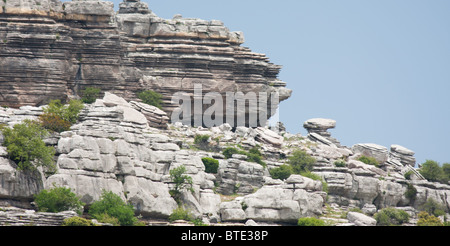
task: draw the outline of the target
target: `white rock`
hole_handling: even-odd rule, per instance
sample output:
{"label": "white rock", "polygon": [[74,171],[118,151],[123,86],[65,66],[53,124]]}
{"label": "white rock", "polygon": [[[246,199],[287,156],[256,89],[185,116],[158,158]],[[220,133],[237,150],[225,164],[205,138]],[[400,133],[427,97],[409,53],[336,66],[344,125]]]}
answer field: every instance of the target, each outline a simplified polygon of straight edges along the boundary
{"label": "white rock", "polygon": [[357,226],[376,226],[377,221],[373,218],[368,216],[361,213],[353,212],[348,212],[347,217],[347,218],[349,221],[349,222],[353,223]]}

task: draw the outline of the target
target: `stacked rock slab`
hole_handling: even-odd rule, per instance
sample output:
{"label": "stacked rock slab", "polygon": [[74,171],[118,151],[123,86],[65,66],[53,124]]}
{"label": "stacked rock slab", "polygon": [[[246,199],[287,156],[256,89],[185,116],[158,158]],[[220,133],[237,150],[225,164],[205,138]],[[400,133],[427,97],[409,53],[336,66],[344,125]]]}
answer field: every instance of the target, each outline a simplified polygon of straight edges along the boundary
{"label": "stacked rock slab", "polygon": [[[0,1],[0,46],[0,105],[14,107],[29,105],[35,106],[48,103],[52,99],[65,99],[82,95],[80,91],[87,87],[96,87],[115,93],[129,101],[136,100],[136,93],[143,90],[155,90],[163,95],[163,109],[169,116],[177,105],[172,105],[171,99],[175,92],[183,92],[193,98],[194,83],[203,85],[203,94],[210,92],[217,92],[224,96],[226,92],[268,92],[279,92],[280,102],[290,97],[292,91],[285,88],[286,84],[277,78],[281,66],[272,64],[265,55],[252,52],[249,48],[243,47],[244,38],[242,32],[232,32],[220,21],[183,18],[179,16],[168,20],[159,17],[148,8],[147,4],[139,1],[125,1],[120,4],[118,13],[114,13],[112,2],[97,0],[82,0],[66,2],[55,0],[23,0],[19,1]],[[275,113],[272,107],[267,107],[267,118]],[[260,123],[264,124],[266,119],[262,119]],[[205,105],[203,111],[210,106]]]}
{"label": "stacked rock slab", "polygon": [[335,147],[340,146],[340,144],[336,139],[331,137],[331,133],[327,131],[336,127],[336,121],[331,119],[317,118],[313,118],[315,119],[306,120],[308,121],[304,122],[303,126],[308,132],[308,138],[312,140],[313,141],[320,142],[327,145]]}
{"label": "stacked rock slab", "polygon": [[200,158],[188,152],[182,150],[165,135],[161,134],[154,128],[149,127],[146,117],[138,111],[128,102],[122,98],[110,93],[105,93],[104,99],[99,99],[91,105],[87,105],[80,117],[80,123],[72,126],[71,131],[63,132],[57,146],[58,157],[57,164],[58,170],[56,174],[50,176],[45,182],[45,187],[50,189],[53,185],[60,186],[69,186],[87,205],[99,200],[103,190],[114,192],[132,204],[138,214],[155,218],[167,218],[178,205],[170,195],[169,191],[173,185],[169,175],[170,170],[181,165],[186,166],[187,172],[194,180],[194,194],[185,194],[184,201],[192,211],[198,216],[217,213],[216,204],[220,199],[212,192],[214,176],[204,173],[205,168]]}

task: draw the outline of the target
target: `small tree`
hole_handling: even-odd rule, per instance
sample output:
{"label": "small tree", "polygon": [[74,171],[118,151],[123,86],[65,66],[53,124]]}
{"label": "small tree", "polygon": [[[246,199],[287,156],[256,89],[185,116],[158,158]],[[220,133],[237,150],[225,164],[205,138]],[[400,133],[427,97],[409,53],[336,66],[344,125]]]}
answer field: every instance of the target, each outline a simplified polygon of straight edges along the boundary
{"label": "small tree", "polygon": [[94,103],[99,96],[101,91],[101,89],[100,88],[88,87],[83,90],[82,91],[82,99],[81,99],[83,103],[90,104]]}
{"label": "small tree", "polygon": [[431,160],[427,160],[426,162],[421,165],[423,166],[419,169],[420,175],[421,173],[423,177],[429,181],[434,182],[438,182],[445,183],[449,182],[445,172],[444,173],[444,169],[440,167],[438,162]]}
{"label": "small tree", "polygon": [[300,150],[293,151],[293,155],[288,158],[288,164],[291,165],[295,174],[299,174],[303,172],[313,171],[312,170],[314,165],[316,161],[315,158],[312,157],[304,151]]}
{"label": "small tree", "polygon": [[83,103],[79,100],[71,100],[67,105],[63,105],[60,100],[52,100],[43,110],[45,115],[46,114],[50,114],[52,113],[58,116],[62,119],[71,123],[71,124],[75,124],[78,120],[79,114],[84,107]]}
{"label": "small tree", "polygon": [[385,208],[376,213],[374,217],[377,221],[377,225],[382,226],[389,226],[400,225],[406,222],[408,222],[409,218],[409,215],[404,211],[399,209],[391,208]]}
{"label": "small tree", "polygon": [[138,93],[138,98],[142,100],[143,103],[157,107],[161,109],[162,108],[161,103],[162,105],[162,95],[156,92],[149,90],[145,90],[147,91],[142,91]]}
{"label": "small tree", "polygon": [[214,174],[218,172],[219,165],[219,161],[215,159],[206,157],[201,159],[205,167],[205,172],[208,173]]}
{"label": "small tree", "polygon": [[82,214],[84,205],[84,203],[80,201],[79,197],[77,197],[75,193],[72,192],[70,188],[58,187],[54,186],[54,188],[47,190],[42,190],[39,194],[35,195],[35,200],[34,200],[38,207],[39,211],[46,212],[50,212],[55,213],[65,211],[75,211],[79,214]]}
{"label": "small tree", "polygon": [[175,183],[175,185],[174,189],[169,191],[171,196],[172,196],[175,200],[180,206],[181,200],[181,195],[183,190],[188,190],[194,193],[194,189],[192,188],[193,182],[192,177],[185,175],[186,171],[185,165],[184,167],[183,165],[169,171],[171,180]]}
{"label": "small tree", "polygon": [[272,178],[275,179],[285,180],[290,177],[293,172],[292,169],[292,167],[288,165],[281,165],[280,167],[274,168],[269,171]]}
{"label": "small tree", "polygon": [[17,164],[19,169],[24,170],[34,170],[39,166],[43,166],[49,168],[54,168],[54,162],[53,158],[55,154],[54,148],[45,144],[43,138],[47,136],[48,132],[37,123],[26,119],[23,123],[14,125],[12,129],[4,126],[0,128],[4,137],[4,141],[3,145],[7,148],[9,158]]}
{"label": "small tree", "polygon": [[121,226],[130,226],[134,225],[137,221],[137,219],[134,215],[134,209],[132,205],[127,203],[121,199],[121,197],[111,191],[107,191],[103,190],[100,200],[95,202],[91,205],[88,213],[94,218],[103,223],[103,219],[112,217],[117,218]]}

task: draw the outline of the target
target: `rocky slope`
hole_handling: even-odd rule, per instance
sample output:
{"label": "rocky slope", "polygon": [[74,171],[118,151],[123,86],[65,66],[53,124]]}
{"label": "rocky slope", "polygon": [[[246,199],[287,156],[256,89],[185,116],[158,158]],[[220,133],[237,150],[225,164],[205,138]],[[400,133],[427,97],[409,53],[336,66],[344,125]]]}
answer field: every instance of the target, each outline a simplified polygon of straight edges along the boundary
{"label": "rocky slope", "polygon": [[[365,215],[350,213],[346,218],[332,216],[337,213],[341,214],[352,208],[358,208],[372,215],[378,210],[389,207],[395,207],[408,211],[414,219],[423,204],[432,198],[444,207],[448,214],[450,207],[450,185],[430,182],[423,179],[414,167],[413,151],[394,144],[390,149],[374,144],[355,144],[352,148],[343,146],[326,130],[335,127],[336,121],[324,119],[311,119],[303,125],[309,132],[308,136],[294,135],[284,131],[282,127],[272,129],[239,127],[233,129],[227,124],[210,128],[185,126],[179,123],[169,124],[167,129],[150,127],[146,115],[140,112],[140,103],[127,101],[111,93],[106,93],[103,99],[99,99],[91,105],[86,105],[77,124],[69,131],[53,135],[45,141],[57,149],[57,173],[24,173],[15,169],[14,163],[8,160],[5,148],[0,146],[0,205],[29,208],[34,194],[45,188],[50,188],[54,185],[70,187],[87,205],[98,199],[103,189],[112,191],[133,204],[137,213],[148,219],[165,220],[178,205],[168,192],[174,186],[169,176],[169,171],[181,165],[185,166],[194,183],[194,192],[183,192],[182,203],[206,223],[289,224],[295,224],[299,217],[320,217],[331,223],[343,225],[373,225],[373,219]],[[322,182],[298,175],[293,175],[284,181],[272,179],[268,170],[284,164],[287,156],[297,149],[305,150],[316,159],[313,173],[322,176],[327,185],[326,191]],[[12,125],[26,118],[34,118],[42,112],[42,108],[32,107],[23,107],[19,109],[0,109],[0,123]],[[227,160],[221,152],[224,148],[238,145],[245,149],[260,145],[266,166],[250,162],[245,155],[236,154]],[[202,157],[211,157],[219,160],[220,165],[217,174],[205,173]],[[209,135],[213,151],[200,150],[193,142],[196,135]],[[378,167],[365,164],[356,159],[362,154],[376,158],[382,164]],[[410,184],[417,189],[417,194],[414,199],[406,198],[405,193]],[[343,167],[336,167],[334,162],[343,159],[348,163]],[[409,180],[404,177],[404,173],[411,170],[415,172]]]}
{"label": "rocky slope", "polygon": [[[114,12],[112,2],[98,0],[77,0],[66,2],[55,0],[23,0],[19,1],[0,1],[0,84],[0,105],[12,107],[27,105],[36,106],[48,103],[52,99],[65,99],[80,96],[80,91],[87,87],[98,87],[105,91],[110,91],[129,100],[135,100],[137,91],[152,89],[164,95],[163,108],[169,115],[175,106],[171,104],[171,98],[175,92],[184,92],[193,98],[194,84],[203,85],[203,94],[210,92],[220,92],[224,98],[226,92],[279,92],[281,102],[290,97],[292,91],[285,88],[286,84],[277,78],[281,66],[272,64],[265,55],[252,52],[249,48],[243,47],[244,37],[241,32],[231,32],[221,21],[213,20],[187,19],[178,15],[168,20],[159,17],[148,8],[147,4],[136,0],[126,0],[121,4],[118,13]],[[269,106],[267,112],[269,117],[274,113]]]}

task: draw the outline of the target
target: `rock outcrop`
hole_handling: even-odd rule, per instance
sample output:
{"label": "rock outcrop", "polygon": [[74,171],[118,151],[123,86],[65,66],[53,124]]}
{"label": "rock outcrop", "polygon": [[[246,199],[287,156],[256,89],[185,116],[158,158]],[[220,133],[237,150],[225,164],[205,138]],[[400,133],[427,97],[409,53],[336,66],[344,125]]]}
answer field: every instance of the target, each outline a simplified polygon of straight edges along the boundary
{"label": "rock outcrop", "polygon": [[[285,88],[286,84],[277,78],[281,66],[272,64],[265,55],[252,52],[249,48],[243,47],[244,39],[242,32],[232,32],[220,21],[182,18],[178,16],[168,20],[159,17],[148,8],[147,4],[139,1],[123,1],[117,14],[113,11],[113,2],[97,0],[93,1],[82,0],[66,2],[54,0],[1,1],[0,24],[0,53],[0,105],[14,107],[26,105],[36,106],[48,103],[52,99],[65,99],[81,95],[81,90],[87,87],[97,87],[114,93],[130,101],[136,99],[136,93],[142,90],[155,90],[163,95],[163,109],[169,116],[176,106],[170,100],[175,93],[182,92],[193,98],[194,84],[202,85],[202,95],[211,92],[218,92],[225,98],[225,92],[267,92],[270,97],[270,92],[278,92],[281,101],[290,97],[291,91]],[[272,107],[267,108],[268,117],[274,114]],[[267,119],[261,119],[260,125],[265,124]]]}
{"label": "rock outcrop", "polygon": [[[169,192],[175,186],[169,175],[170,170],[183,165],[193,180],[193,192],[182,191],[181,203],[205,223],[258,224],[295,224],[297,219],[303,217],[323,217],[327,222],[345,225],[370,226],[375,222],[370,217],[380,209],[391,207],[403,209],[414,217],[423,206],[432,199],[448,213],[450,209],[450,185],[430,182],[424,179],[412,165],[413,152],[399,145],[393,145],[389,152],[385,147],[373,144],[355,144],[352,149],[317,139],[283,132],[283,137],[268,128],[256,128],[238,127],[234,129],[228,124],[210,128],[186,126],[180,123],[161,125],[153,123],[164,121],[164,116],[155,121],[147,106],[135,101],[130,101],[111,93],[106,93],[103,98],[84,108],[77,123],[68,131],[50,136],[45,142],[57,149],[57,173],[36,172],[25,172],[17,170],[15,163],[9,160],[5,146],[0,149],[0,206],[14,206],[33,210],[33,197],[43,189],[51,188],[55,185],[69,187],[88,205],[99,199],[103,190],[112,191],[133,205],[137,213],[145,218],[166,219],[178,205]],[[291,153],[298,149],[304,150],[316,159],[312,173],[321,177],[323,181],[315,180],[298,175],[292,175],[284,181],[273,179],[270,174],[270,170],[285,164]],[[42,107],[23,107],[19,109],[2,109],[0,123],[11,126],[25,119],[34,119],[42,113]],[[235,154],[227,160],[221,151],[231,146],[245,150],[256,147],[261,151],[265,166],[254,162],[243,154]],[[347,218],[329,218],[328,203],[336,210],[343,211],[349,208],[360,208],[367,214],[349,213]],[[203,157],[216,158],[219,162],[217,173],[208,173],[202,161]],[[209,150],[198,149],[193,139],[198,135],[209,135]],[[382,164],[378,166],[369,165],[357,160],[362,154],[379,159]],[[331,135],[319,130],[322,134],[324,139],[332,139]],[[415,196],[406,195],[413,187],[415,191]],[[404,174],[410,170],[413,174],[407,179]],[[30,215],[31,219],[42,215]]]}

